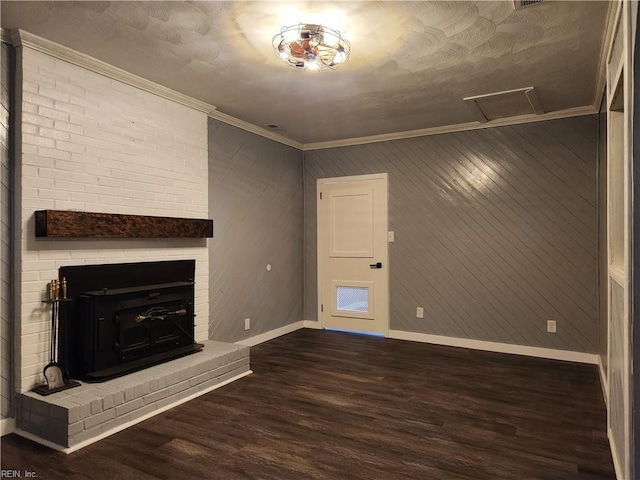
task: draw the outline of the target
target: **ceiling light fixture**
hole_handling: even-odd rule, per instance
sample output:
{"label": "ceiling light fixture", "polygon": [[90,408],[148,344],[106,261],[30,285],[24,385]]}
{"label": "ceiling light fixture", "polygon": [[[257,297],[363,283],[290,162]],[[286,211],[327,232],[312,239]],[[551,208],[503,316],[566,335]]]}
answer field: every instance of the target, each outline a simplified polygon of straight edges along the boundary
{"label": "ceiling light fixture", "polygon": [[282,28],[280,32],[273,37],[272,44],[278,56],[288,65],[301,70],[317,70],[335,69],[338,65],[347,62],[350,51],[350,43],[342,37],[339,31],[320,25],[299,23],[299,24]]}

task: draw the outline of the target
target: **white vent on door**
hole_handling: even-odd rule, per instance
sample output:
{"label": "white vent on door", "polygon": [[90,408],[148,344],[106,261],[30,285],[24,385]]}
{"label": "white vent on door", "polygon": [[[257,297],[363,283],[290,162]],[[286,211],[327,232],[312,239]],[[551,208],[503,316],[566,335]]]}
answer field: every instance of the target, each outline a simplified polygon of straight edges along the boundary
{"label": "white vent on door", "polygon": [[542,3],[543,0],[513,0],[515,10],[517,10],[530,6],[537,4]]}
{"label": "white vent on door", "polygon": [[343,317],[365,319],[374,319],[374,293],[373,282],[337,281],[332,281],[333,297],[331,315],[335,317]]}

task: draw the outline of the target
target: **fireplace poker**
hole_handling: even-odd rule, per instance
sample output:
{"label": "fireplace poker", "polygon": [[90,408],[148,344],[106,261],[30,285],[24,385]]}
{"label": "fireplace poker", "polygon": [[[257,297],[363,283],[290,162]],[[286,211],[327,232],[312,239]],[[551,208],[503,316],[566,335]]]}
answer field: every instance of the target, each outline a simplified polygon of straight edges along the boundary
{"label": "fireplace poker", "polygon": [[[49,288],[51,305],[51,328],[50,361],[44,368],[43,373],[49,390],[58,389],[65,386],[65,382],[61,368],[57,361],[56,356],[57,339],[59,318],[59,307],[61,283],[56,279],[52,280]],[[63,289],[66,290],[66,281]],[[67,295],[65,290],[64,294]]]}

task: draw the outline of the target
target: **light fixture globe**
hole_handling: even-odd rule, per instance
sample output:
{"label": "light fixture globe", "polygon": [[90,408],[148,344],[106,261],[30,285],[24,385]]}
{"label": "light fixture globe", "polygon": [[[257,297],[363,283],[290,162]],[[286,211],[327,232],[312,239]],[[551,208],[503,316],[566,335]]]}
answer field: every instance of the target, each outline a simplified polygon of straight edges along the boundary
{"label": "light fixture globe", "polygon": [[299,23],[299,24],[282,28],[280,32],[273,37],[272,44],[277,55],[288,65],[301,70],[320,70],[335,69],[338,65],[347,62],[350,51],[350,43],[341,36],[340,32],[321,25]]}

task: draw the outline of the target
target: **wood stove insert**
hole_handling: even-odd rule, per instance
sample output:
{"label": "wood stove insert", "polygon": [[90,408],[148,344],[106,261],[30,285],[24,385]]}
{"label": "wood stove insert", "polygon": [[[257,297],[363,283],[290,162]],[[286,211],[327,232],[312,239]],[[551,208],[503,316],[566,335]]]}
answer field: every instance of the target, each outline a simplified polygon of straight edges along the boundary
{"label": "wood stove insert", "polygon": [[60,362],[72,378],[78,378],[87,381],[102,381],[201,350],[203,345],[194,341],[194,284],[195,260],[182,261],[153,262],[65,267],[60,269],[60,278],[66,278],[69,298],[73,300],[62,307],[60,323]]}

